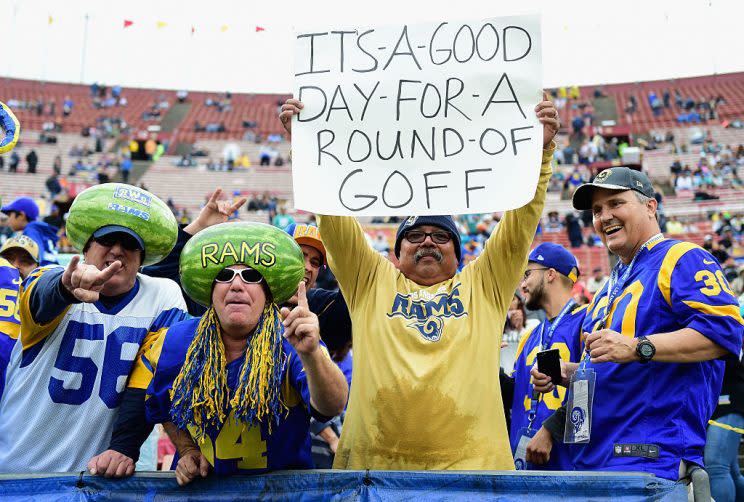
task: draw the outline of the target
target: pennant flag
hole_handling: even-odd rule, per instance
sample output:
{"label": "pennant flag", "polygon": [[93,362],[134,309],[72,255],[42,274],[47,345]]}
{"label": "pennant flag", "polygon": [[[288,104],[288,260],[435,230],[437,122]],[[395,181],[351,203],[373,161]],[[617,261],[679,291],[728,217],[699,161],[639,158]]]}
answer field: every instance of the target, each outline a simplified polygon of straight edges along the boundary
{"label": "pennant flag", "polygon": [[163,28],[167,26],[167,23],[162,21],[158,21],[157,24],[157,28],[159,29]]}
{"label": "pennant flag", "polygon": [[229,28],[228,25],[222,25],[220,29],[220,31],[224,33],[224,32],[228,31]]}
{"label": "pennant flag", "polygon": [[256,32],[261,32],[266,30],[262,27],[256,26],[255,29]]}
{"label": "pennant flag", "polygon": [[48,17],[48,23],[49,25],[53,24],[53,18],[50,14]]}
{"label": "pennant flag", "polygon": [[133,21],[129,20],[124,20],[123,25],[124,28],[127,28],[133,25]]}

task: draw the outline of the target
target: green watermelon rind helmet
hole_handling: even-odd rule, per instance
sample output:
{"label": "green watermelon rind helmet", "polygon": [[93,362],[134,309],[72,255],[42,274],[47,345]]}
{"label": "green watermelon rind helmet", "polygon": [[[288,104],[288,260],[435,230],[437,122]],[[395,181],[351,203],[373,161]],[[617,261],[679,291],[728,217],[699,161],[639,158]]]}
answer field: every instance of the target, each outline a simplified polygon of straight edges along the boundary
{"label": "green watermelon rind helmet", "polygon": [[180,258],[180,275],[183,288],[192,299],[204,306],[210,306],[212,302],[212,289],[216,275],[223,269],[232,265],[243,264],[260,272],[272,294],[274,303],[281,304],[293,296],[305,274],[303,253],[300,247],[290,235],[278,228],[267,224],[250,222],[235,222],[218,224],[200,231],[189,240],[183,249]]}
{"label": "green watermelon rind helmet", "polygon": [[168,206],[159,198],[150,192],[130,185],[118,183],[107,183],[90,187],[77,195],[70,209],[66,225],[67,237],[75,248],[82,252],[94,232],[103,227],[114,225],[126,227],[136,233],[145,244],[143,266],[155,264],[163,260],[171,251],[176,243],[178,235],[178,225],[174,215]]}

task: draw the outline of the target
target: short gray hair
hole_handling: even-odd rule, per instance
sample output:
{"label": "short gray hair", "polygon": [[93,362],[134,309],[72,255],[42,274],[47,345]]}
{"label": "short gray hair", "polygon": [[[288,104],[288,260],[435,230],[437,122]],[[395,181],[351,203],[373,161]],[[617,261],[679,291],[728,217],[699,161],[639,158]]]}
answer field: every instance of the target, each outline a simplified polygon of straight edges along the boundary
{"label": "short gray hair", "polygon": [[[637,198],[640,203],[644,206],[651,200],[655,200],[655,198],[653,197],[648,197],[634,190],[633,191]],[[657,210],[654,212],[655,218],[658,224],[661,224],[661,216],[658,211],[658,207],[657,205]]]}
{"label": "short gray hair", "polygon": [[641,204],[644,205],[654,197],[648,197],[637,191],[633,190],[634,193]]}

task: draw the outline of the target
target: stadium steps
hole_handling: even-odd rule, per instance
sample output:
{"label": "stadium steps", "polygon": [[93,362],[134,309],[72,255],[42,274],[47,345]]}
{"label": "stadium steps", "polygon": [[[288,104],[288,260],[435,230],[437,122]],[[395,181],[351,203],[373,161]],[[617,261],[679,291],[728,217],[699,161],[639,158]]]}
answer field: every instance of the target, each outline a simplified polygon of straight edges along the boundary
{"label": "stadium steps", "polygon": [[161,132],[172,132],[181,124],[190,111],[192,106],[190,103],[178,103],[178,102],[171,106],[161,121]]}

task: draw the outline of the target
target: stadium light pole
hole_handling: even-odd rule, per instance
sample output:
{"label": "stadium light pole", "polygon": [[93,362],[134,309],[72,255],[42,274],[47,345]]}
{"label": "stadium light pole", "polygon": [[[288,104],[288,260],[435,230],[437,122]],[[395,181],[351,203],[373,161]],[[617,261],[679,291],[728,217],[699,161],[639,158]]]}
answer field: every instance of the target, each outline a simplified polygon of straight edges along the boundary
{"label": "stadium light pole", "polygon": [[81,60],[80,82],[82,85],[84,81],[85,61],[87,48],[88,28],[88,24],[89,16],[86,12],[84,19],[85,19],[83,36],[83,40]]}

